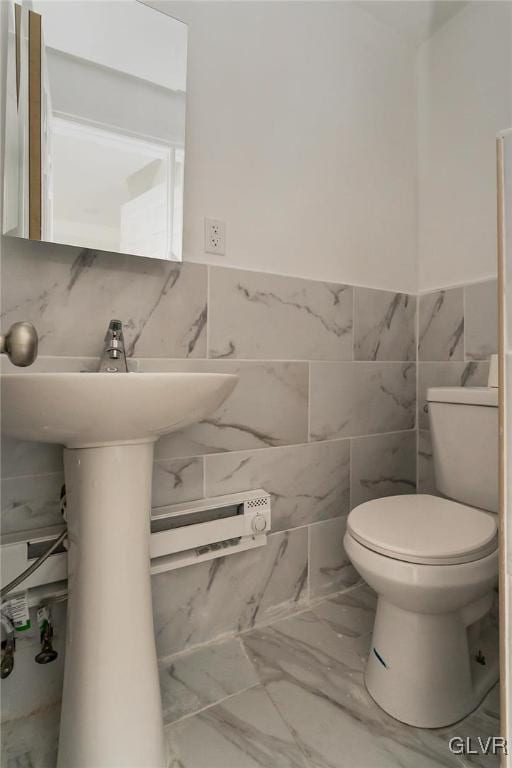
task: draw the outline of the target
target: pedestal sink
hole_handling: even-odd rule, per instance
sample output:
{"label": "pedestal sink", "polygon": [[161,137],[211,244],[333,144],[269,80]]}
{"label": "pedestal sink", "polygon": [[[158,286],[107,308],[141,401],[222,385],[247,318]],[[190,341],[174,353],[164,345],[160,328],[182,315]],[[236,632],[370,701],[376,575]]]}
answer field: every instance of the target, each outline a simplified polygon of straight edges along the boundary
{"label": "pedestal sink", "polygon": [[232,391],[238,378],[232,375],[201,373],[2,373],[2,432],[19,439],[63,444],[68,508],[69,555],[66,660],[58,760],[58,768],[164,768],[167,764],[152,617],[149,547],[153,446],[158,437],[199,420],[215,410]]}

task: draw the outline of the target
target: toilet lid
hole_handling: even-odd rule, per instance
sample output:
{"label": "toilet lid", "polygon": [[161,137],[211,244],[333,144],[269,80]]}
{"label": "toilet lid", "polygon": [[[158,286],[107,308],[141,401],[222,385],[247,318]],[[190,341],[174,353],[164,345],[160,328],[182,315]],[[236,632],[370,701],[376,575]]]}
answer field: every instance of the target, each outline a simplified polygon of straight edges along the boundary
{"label": "toilet lid", "polygon": [[364,546],[385,556],[413,563],[436,564],[452,564],[468,562],[482,558],[496,549],[498,541],[497,522],[495,516],[490,513],[446,499],[423,494],[386,497],[366,502],[353,509],[348,517],[347,529],[351,536]]}

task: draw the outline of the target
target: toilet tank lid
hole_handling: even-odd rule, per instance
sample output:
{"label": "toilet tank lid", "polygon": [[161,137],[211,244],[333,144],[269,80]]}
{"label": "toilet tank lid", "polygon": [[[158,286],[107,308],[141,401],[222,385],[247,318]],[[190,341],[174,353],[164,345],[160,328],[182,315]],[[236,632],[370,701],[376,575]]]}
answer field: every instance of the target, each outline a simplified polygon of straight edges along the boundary
{"label": "toilet tank lid", "polygon": [[494,407],[498,407],[498,389],[491,387],[432,387],[427,389],[427,402],[453,403]]}

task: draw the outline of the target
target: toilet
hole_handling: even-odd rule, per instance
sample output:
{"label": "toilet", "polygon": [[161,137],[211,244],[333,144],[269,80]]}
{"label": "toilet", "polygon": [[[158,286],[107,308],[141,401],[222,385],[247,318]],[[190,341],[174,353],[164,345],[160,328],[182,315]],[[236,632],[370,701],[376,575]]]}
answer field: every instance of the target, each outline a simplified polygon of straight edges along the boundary
{"label": "toilet", "polygon": [[427,394],[433,450],[436,487],[442,497],[423,494],[386,497],[366,502],[353,509],[348,517],[344,546],[354,567],[378,596],[376,616],[365,676],[367,689],[374,700],[387,712],[400,721],[418,727],[433,728],[446,726],[460,720],[476,708],[499,676],[498,630],[490,618],[498,577],[498,389],[490,387],[441,387],[429,389]]}

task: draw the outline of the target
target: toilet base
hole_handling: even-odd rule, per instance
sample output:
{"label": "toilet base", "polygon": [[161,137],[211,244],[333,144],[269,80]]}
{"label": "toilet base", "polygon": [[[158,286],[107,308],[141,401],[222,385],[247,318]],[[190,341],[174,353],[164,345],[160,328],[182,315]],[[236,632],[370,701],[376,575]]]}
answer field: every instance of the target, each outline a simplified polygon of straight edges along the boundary
{"label": "toilet base", "polygon": [[494,595],[490,594],[461,611],[441,614],[430,614],[410,612],[379,598],[371,646],[365,674],[366,686],[373,699],[387,712],[399,721],[416,727],[435,728],[449,725],[463,718],[476,708],[499,677],[498,629],[489,622],[489,611]]}

